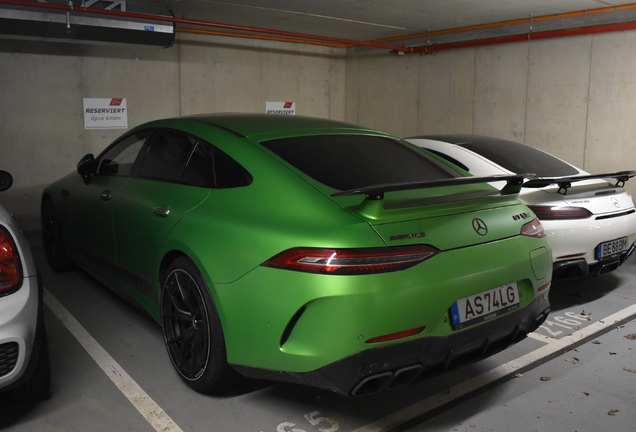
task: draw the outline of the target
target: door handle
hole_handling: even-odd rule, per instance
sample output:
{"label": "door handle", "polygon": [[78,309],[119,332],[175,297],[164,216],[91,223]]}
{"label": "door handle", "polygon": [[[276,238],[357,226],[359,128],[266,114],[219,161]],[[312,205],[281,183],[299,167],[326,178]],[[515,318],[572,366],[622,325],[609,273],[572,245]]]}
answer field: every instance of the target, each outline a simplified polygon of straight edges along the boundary
{"label": "door handle", "polygon": [[102,201],[107,201],[111,199],[112,198],[112,194],[111,191],[107,190],[100,193],[100,199],[104,200]]}
{"label": "door handle", "polygon": [[153,211],[156,215],[164,217],[169,216],[170,212],[171,212],[170,208],[164,207],[155,207],[154,206]]}

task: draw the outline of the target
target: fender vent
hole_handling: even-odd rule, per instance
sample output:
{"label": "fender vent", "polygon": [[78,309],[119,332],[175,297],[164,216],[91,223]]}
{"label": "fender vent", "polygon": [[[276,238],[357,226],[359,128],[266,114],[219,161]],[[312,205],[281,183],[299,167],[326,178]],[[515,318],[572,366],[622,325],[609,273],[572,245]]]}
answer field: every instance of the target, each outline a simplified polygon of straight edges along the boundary
{"label": "fender vent", "polygon": [[305,311],[307,306],[304,306],[298,310],[291,319],[285,329],[282,336],[280,345],[283,346],[288,340],[294,328]]}

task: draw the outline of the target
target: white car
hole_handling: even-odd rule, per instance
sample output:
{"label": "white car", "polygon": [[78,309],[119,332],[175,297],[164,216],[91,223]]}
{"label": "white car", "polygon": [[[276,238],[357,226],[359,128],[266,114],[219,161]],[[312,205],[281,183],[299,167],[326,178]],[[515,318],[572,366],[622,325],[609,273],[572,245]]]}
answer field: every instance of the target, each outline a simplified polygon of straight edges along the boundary
{"label": "white car", "polygon": [[[615,270],[634,252],[636,237],[636,211],[630,194],[621,187],[636,172],[628,171],[594,176],[564,161],[538,149],[519,143],[496,138],[472,135],[429,135],[407,138],[408,141],[433,153],[457,165],[475,176],[488,176],[504,174],[530,174],[518,196],[540,219],[546,231],[554,256],[553,280],[584,276],[597,276]],[[602,179],[611,179],[610,183]]]}
{"label": "white car", "polygon": [[[44,326],[42,308],[42,289],[32,252],[21,230],[8,212],[0,204],[0,392],[13,391],[16,400],[40,400],[48,395],[50,384],[50,371],[48,349]],[[0,192],[8,189],[12,184],[11,174],[0,170]]]}

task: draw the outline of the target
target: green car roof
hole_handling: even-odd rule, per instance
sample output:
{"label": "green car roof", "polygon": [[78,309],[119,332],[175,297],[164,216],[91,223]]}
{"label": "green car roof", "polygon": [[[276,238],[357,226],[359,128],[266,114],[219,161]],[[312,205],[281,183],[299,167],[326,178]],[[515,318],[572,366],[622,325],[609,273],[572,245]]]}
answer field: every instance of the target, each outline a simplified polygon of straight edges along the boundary
{"label": "green car roof", "polygon": [[319,118],[300,116],[268,114],[218,113],[214,114],[203,114],[160,120],[153,122],[153,126],[160,126],[160,123],[176,121],[182,122],[193,121],[207,124],[220,128],[240,137],[250,137],[274,134],[281,136],[292,136],[300,132],[303,134],[312,133],[319,130],[342,133],[369,133],[378,134],[378,132],[352,124],[340,121]]}

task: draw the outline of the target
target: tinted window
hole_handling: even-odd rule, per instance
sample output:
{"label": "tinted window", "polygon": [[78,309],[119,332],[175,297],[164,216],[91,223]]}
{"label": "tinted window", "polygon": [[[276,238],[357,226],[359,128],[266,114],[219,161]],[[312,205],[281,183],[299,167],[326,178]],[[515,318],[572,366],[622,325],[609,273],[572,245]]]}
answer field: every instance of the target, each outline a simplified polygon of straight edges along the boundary
{"label": "tinted window", "polygon": [[210,144],[196,137],[173,131],[162,130],[158,132],[147,149],[139,171],[139,176],[165,181],[182,183],[194,186],[212,188],[223,188],[243,186],[251,184],[251,177],[238,163]]}
{"label": "tinted window", "polygon": [[196,186],[207,187],[226,188],[244,186],[251,183],[251,177],[239,164],[219,150],[205,142],[197,142],[197,143],[189,159],[181,178],[182,182]]}
{"label": "tinted window", "polygon": [[426,155],[422,152],[398,141],[383,137],[355,135],[324,135],[287,138],[263,142],[262,145],[310,177],[330,187],[341,190],[348,190],[366,186],[395,183],[409,183],[445,179],[458,176],[456,172]]}
{"label": "tinted window", "polygon": [[511,141],[499,140],[494,141],[472,142],[460,145],[488,159],[514,173],[533,173],[541,177],[552,177],[569,176],[579,174],[578,170],[558,159],[533,147]]}
{"label": "tinted window", "polygon": [[160,131],[153,140],[147,151],[139,172],[139,176],[168,181],[179,181],[183,170],[194,148],[196,142],[193,138],[177,133],[166,131]]}
{"label": "tinted window", "polygon": [[146,139],[151,133],[146,131],[141,133],[129,136],[108,148],[99,158],[97,171],[99,174],[130,175],[134,163]]}

